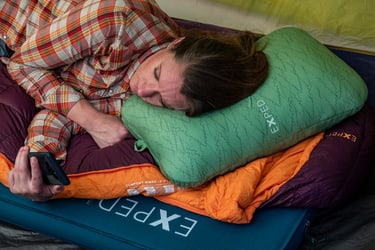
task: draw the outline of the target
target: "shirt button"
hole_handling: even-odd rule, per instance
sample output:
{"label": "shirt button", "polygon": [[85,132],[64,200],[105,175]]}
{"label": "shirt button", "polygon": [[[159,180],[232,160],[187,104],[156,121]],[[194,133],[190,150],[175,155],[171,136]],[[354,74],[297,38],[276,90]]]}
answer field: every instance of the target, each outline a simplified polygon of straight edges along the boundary
{"label": "shirt button", "polygon": [[1,37],[5,40],[9,39],[8,38],[8,36],[6,35],[4,35]]}
{"label": "shirt button", "polygon": [[113,92],[113,89],[110,89],[109,92],[109,94],[113,94],[114,90]]}

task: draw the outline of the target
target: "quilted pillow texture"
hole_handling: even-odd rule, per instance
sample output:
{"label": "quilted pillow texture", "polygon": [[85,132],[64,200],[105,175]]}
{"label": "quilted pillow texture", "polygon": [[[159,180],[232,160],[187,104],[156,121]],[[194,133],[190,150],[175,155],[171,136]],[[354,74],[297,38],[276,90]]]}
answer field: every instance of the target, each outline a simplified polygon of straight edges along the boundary
{"label": "quilted pillow texture", "polygon": [[266,43],[265,52],[270,64],[270,73],[264,84],[251,96],[229,107],[192,118],[188,117],[182,112],[153,106],[143,102],[138,96],[133,96],[126,101],[122,110],[122,120],[129,130],[138,140],[135,145],[136,151],[148,148],[163,173],[171,182],[184,187],[197,186],[217,176],[237,168],[254,159],[271,154],[291,146],[305,138],[331,127],[361,109],[367,99],[367,87],[358,74],[324,46],[301,29],[287,27],[275,31],[256,41],[261,48]]}

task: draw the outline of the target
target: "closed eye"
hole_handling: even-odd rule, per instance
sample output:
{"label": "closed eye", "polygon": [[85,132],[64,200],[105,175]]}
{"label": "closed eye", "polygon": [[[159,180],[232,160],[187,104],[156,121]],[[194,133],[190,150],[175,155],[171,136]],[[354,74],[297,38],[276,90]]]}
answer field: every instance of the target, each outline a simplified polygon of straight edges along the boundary
{"label": "closed eye", "polygon": [[153,73],[156,80],[159,81],[160,77],[160,75],[161,65],[157,66],[159,67],[155,67]]}

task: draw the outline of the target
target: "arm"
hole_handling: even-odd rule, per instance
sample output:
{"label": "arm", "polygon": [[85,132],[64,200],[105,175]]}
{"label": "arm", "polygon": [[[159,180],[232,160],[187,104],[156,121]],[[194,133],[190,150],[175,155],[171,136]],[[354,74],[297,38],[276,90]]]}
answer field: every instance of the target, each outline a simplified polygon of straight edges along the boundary
{"label": "arm", "polygon": [[[52,23],[41,28],[26,40],[24,44],[13,55],[8,66],[8,70],[12,77],[21,86],[35,99],[37,105],[57,112],[66,115],[77,102],[85,98],[78,90],[87,89],[96,81],[104,88],[108,87],[104,82],[101,84],[101,79],[95,72],[102,70],[115,70],[128,63],[126,57],[109,62],[112,68],[108,69],[100,68],[100,57],[110,57],[112,53],[118,53],[118,49],[113,51],[112,46],[118,35],[118,30],[121,25],[114,8],[107,8],[101,11],[95,4],[99,3],[114,2],[109,0],[107,1],[89,0],[77,6],[62,16],[53,20]],[[92,76],[88,74],[71,75],[67,74],[63,75],[62,72],[71,72],[76,71],[88,71]]]}
{"label": "arm", "polygon": [[[114,42],[119,37],[119,30],[122,24],[118,15],[122,15],[125,9],[121,12],[117,12],[110,8],[101,11],[93,9],[93,5],[100,2],[93,0],[84,5],[79,5],[63,16],[54,20],[51,24],[42,28],[29,38],[13,56],[8,66],[8,70],[12,76],[36,101],[36,105],[64,114],[87,130],[93,137],[100,147],[111,145],[122,139],[128,134],[120,119],[101,113],[92,107],[82,94],[76,90],[76,86],[60,76],[59,72],[68,67],[74,67],[77,62],[85,68],[77,68],[78,71],[89,70],[86,76],[98,70],[104,70],[99,66],[109,66],[108,71],[115,70],[127,64],[131,58],[117,56],[106,65],[99,61],[100,56],[106,58],[111,57],[111,52],[116,55],[116,51],[111,49]],[[85,81],[83,88],[90,88],[91,78],[84,77]],[[83,65],[82,61],[89,58],[98,62],[98,66],[91,64],[89,60]],[[114,1],[99,1],[109,4]],[[124,49],[120,45],[118,50]]]}
{"label": "arm", "polygon": [[69,112],[67,116],[69,119],[73,120],[82,126],[93,138],[100,148],[110,146],[119,142],[130,135],[125,127],[119,117],[102,113],[97,110],[91,106],[89,102],[83,99],[75,104]]}
{"label": "arm", "polygon": [[[77,5],[64,15],[55,19],[48,25],[42,27],[29,37],[26,41],[16,52],[11,59],[8,69],[12,77],[21,86],[35,99],[37,105],[57,112],[66,115],[73,106],[85,96],[89,96],[93,88],[104,89],[120,83],[124,77],[126,67],[150,49],[172,40],[177,30],[174,22],[163,12],[157,6],[153,1],[138,2],[114,0],[87,0]],[[94,94],[94,99],[98,96]]]}
{"label": "arm", "polygon": [[[61,113],[82,126],[92,135],[99,146],[115,144],[117,138],[125,138],[128,133],[118,118],[109,117],[94,110],[85,99],[90,93],[84,92],[94,88],[104,89],[117,83],[105,81],[112,78],[120,82],[124,77],[124,70],[120,70],[152,47],[170,41],[173,36],[174,26],[171,20],[162,12],[157,10],[155,6],[146,1],[133,7],[132,2],[109,0],[88,0],[72,9],[63,16],[56,19],[49,25],[45,26],[32,35],[12,57],[8,69],[13,78],[35,99],[37,105]],[[69,73],[78,74],[78,77],[69,75]],[[81,87],[84,95],[77,91]],[[92,97],[98,98],[97,94]],[[85,84],[87,86],[76,86]],[[111,98],[107,98],[109,103]]]}

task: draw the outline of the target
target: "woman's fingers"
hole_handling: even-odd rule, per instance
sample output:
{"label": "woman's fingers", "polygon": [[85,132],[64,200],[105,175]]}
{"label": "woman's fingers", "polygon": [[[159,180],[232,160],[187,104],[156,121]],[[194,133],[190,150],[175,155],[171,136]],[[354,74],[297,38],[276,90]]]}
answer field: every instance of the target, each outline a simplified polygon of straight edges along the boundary
{"label": "woman's fingers", "polygon": [[57,185],[46,185],[43,181],[42,171],[41,170],[37,158],[35,157],[28,158],[29,148],[27,147],[21,147],[17,155],[15,162],[14,168],[9,172],[8,179],[9,188],[12,193],[26,197],[35,201],[45,201],[49,199],[54,195],[63,191],[65,187]]}

